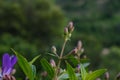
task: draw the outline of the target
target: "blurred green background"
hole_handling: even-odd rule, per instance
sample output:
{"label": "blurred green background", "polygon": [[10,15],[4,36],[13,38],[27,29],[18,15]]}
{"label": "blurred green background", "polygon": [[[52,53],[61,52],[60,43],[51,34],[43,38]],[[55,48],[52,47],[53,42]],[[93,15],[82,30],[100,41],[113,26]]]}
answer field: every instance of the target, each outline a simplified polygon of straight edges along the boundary
{"label": "blurred green background", "polygon": [[[63,33],[64,28],[70,20],[74,22],[75,29],[73,33],[73,35],[71,39],[68,43],[69,46],[66,46],[67,50],[65,51],[67,52],[75,46],[78,40],[80,40],[83,42],[83,46],[85,50],[84,53],[86,55],[90,58],[91,66],[90,64],[90,69],[92,70],[100,68],[107,68],[110,73],[111,77],[110,79],[113,80],[113,79],[118,72],[120,72],[120,67],[119,63],[120,57],[120,0],[0,0],[0,56],[1,58],[4,52],[12,53],[11,48],[15,49],[17,51],[23,55],[29,60],[30,60],[37,55],[41,54],[42,58],[43,56],[47,57],[46,53],[50,51],[52,45],[55,45],[59,51],[61,44],[63,41],[61,38],[63,37],[62,33]],[[19,79],[22,75],[23,76],[20,71],[18,68],[17,71],[16,75]],[[35,64],[39,65],[38,63]]]}

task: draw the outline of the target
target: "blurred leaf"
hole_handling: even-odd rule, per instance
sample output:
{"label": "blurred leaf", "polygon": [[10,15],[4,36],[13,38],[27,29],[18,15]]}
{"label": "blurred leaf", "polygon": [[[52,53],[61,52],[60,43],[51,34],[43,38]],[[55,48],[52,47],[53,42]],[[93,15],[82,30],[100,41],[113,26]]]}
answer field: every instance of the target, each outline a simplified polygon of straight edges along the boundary
{"label": "blurred leaf", "polygon": [[36,73],[36,66],[31,64],[32,72],[35,79]]}
{"label": "blurred leaf", "polygon": [[69,80],[78,80],[72,67],[68,62],[67,65],[67,71],[69,76]]}
{"label": "blurred leaf", "polygon": [[83,65],[81,64],[80,63],[81,74],[82,80],[86,80],[85,79],[88,73],[86,71]]}
{"label": "blurred leaf", "polygon": [[57,55],[50,53],[46,53],[49,55],[55,57],[59,57]]}
{"label": "blurred leaf", "polygon": [[55,71],[52,67],[48,62],[47,60],[43,58],[42,60],[41,58],[41,62],[40,60],[42,67],[43,65],[43,68],[47,71],[48,75],[48,77],[52,79],[54,77],[55,73]]}
{"label": "blurred leaf", "polygon": [[41,56],[39,55],[35,57],[32,59],[33,60],[28,63],[32,64]]}
{"label": "blurred leaf", "polygon": [[64,80],[69,78],[68,74],[65,72],[63,73],[61,73],[63,74],[59,76],[58,79],[59,80]]}
{"label": "blurred leaf", "polygon": [[12,49],[12,50],[16,55],[18,59],[18,63],[21,68],[25,74],[29,79],[30,80],[34,80],[34,77],[32,73],[32,69],[29,63],[26,58],[25,58],[21,55],[16,52],[16,51]]}
{"label": "blurred leaf", "polygon": [[84,68],[85,67],[87,67],[91,64],[89,63],[83,63]]}
{"label": "blurred leaf", "polygon": [[106,72],[106,69],[100,69],[98,70],[97,70],[91,73],[86,76],[85,80],[94,80],[101,75]]}
{"label": "blurred leaf", "polygon": [[67,57],[68,61],[71,61],[69,62],[75,66],[79,64],[78,58],[77,60],[74,56],[71,55]]}
{"label": "blurred leaf", "polygon": [[91,60],[87,59],[80,59],[80,62],[83,63],[87,63]]}

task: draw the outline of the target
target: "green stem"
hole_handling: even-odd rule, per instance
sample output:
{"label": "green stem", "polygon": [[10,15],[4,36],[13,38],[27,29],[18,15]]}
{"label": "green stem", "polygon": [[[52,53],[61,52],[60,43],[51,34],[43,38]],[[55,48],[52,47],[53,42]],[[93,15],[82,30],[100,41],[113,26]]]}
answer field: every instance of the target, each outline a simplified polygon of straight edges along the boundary
{"label": "green stem", "polygon": [[63,44],[62,49],[60,54],[60,58],[62,58],[64,51],[67,40],[65,40]]}
{"label": "green stem", "polygon": [[59,59],[57,69],[59,69],[61,62],[63,55],[65,47],[67,40],[65,40],[63,44],[62,48]]}
{"label": "green stem", "polygon": [[61,62],[63,55],[65,47],[67,40],[64,40],[64,41],[60,55],[56,69],[56,73],[54,79],[55,80],[59,80],[57,78],[59,71]]}

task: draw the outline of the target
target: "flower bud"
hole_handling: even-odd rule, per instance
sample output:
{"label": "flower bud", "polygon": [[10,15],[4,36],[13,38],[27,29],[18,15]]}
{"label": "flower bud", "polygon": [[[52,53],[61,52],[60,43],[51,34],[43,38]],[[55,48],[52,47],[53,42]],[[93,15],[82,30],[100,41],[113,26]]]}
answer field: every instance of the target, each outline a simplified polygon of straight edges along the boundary
{"label": "flower bud", "polygon": [[55,46],[52,46],[51,51],[56,54],[56,50],[57,51]]}
{"label": "flower bud", "polygon": [[73,22],[69,22],[68,27],[68,29],[70,33],[73,32],[74,29]]}
{"label": "flower bud", "polygon": [[82,46],[82,42],[80,41],[79,40],[77,46],[78,50],[81,50]]}
{"label": "flower bud", "polygon": [[77,54],[78,50],[76,47],[72,50],[71,54],[72,53],[73,54]]}
{"label": "flower bud", "polygon": [[69,26],[72,27],[73,26],[73,22],[71,22],[73,21],[69,22]]}
{"label": "flower bud", "polygon": [[52,59],[51,58],[50,63],[52,67],[56,67],[56,64],[54,60]]}
{"label": "flower bud", "polygon": [[105,74],[105,80],[109,80],[109,73],[107,71]]}
{"label": "flower bud", "polygon": [[68,35],[68,28],[66,26],[64,29],[64,35]]}

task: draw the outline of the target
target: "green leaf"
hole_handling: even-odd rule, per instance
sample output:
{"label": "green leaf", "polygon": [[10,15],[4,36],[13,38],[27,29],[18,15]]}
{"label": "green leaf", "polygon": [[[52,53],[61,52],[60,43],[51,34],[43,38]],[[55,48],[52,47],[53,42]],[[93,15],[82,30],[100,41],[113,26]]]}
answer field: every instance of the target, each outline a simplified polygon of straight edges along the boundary
{"label": "green leaf", "polygon": [[59,57],[57,55],[50,53],[46,53],[49,55],[53,57]]}
{"label": "green leaf", "polygon": [[69,55],[71,56],[67,56],[67,61],[73,64],[71,64],[71,65],[75,66],[79,64],[78,58],[77,60],[73,55]]}
{"label": "green leaf", "polygon": [[18,59],[18,63],[21,68],[25,74],[29,79],[30,80],[34,80],[34,77],[32,73],[32,69],[29,63],[26,59],[27,58],[25,58],[21,55],[16,52],[16,51],[12,49],[12,50],[16,55]]}
{"label": "green leaf", "polygon": [[28,63],[32,64],[41,56],[39,55],[35,57],[32,59],[33,60]]}
{"label": "green leaf", "polygon": [[42,67],[43,65],[43,68],[47,71],[48,75],[48,77],[52,79],[53,78],[55,74],[55,70],[53,68],[48,62],[47,60],[43,58],[42,60],[41,58],[41,62],[40,60]]}
{"label": "green leaf", "polygon": [[85,68],[89,66],[91,64],[89,63],[83,63],[83,65]]}
{"label": "green leaf", "polygon": [[31,65],[30,63],[32,70],[32,72],[35,79],[36,76],[36,66],[35,65]]}
{"label": "green leaf", "polygon": [[83,65],[81,64],[80,63],[81,74],[82,80],[86,80],[85,79],[88,73],[86,71]]}
{"label": "green leaf", "polygon": [[94,80],[101,75],[106,72],[106,69],[101,69],[97,70],[87,75],[85,80]]}
{"label": "green leaf", "polygon": [[69,76],[69,80],[78,80],[72,67],[68,62],[67,65],[67,72]]}
{"label": "green leaf", "polygon": [[83,63],[81,64],[86,63],[91,61],[88,59],[80,59],[80,62]]}
{"label": "green leaf", "polygon": [[58,78],[58,80],[65,80],[69,78],[69,75],[65,72],[61,74]]}

